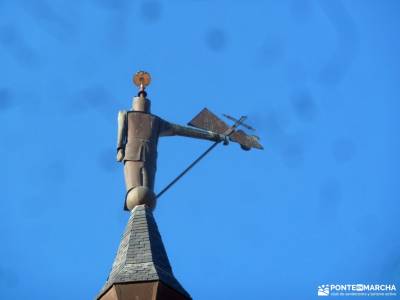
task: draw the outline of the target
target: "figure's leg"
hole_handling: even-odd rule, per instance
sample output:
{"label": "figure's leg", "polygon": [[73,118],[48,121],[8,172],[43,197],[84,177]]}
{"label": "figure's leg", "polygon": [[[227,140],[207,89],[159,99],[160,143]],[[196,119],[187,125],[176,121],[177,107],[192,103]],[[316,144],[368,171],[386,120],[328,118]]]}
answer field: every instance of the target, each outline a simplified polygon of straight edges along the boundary
{"label": "figure's leg", "polygon": [[124,170],[126,189],[127,191],[137,186],[141,186],[143,182],[142,181],[142,173],[141,169],[143,168],[144,164],[144,162],[138,161],[125,161],[124,166]]}
{"label": "figure's leg", "polygon": [[145,204],[151,208],[155,208],[155,195],[153,191],[154,183],[154,178],[155,172],[147,167],[144,162],[138,161],[126,161],[124,167],[125,179],[127,192],[125,200],[125,205],[124,209],[130,211],[137,205]]}
{"label": "figure's leg", "polygon": [[156,170],[155,166],[152,164],[145,163],[143,168],[142,171],[143,176],[142,179],[143,179],[142,184],[147,187],[152,191],[154,191],[155,176]]}

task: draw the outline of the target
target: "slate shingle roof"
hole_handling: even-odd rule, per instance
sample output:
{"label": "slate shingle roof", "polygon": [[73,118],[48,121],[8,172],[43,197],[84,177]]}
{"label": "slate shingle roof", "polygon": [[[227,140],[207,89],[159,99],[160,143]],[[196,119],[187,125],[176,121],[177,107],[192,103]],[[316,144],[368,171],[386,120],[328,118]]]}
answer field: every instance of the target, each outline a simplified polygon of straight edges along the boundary
{"label": "slate shingle roof", "polygon": [[98,299],[115,283],[140,282],[161,280],[165,285],[169,286],[190,299],[190,296],[179,283],[174,276],[156,223],[150,209],[144,205],[139,205],[132,210],[131,215],[120,243],[118,251],[108,278],[97,298]]}

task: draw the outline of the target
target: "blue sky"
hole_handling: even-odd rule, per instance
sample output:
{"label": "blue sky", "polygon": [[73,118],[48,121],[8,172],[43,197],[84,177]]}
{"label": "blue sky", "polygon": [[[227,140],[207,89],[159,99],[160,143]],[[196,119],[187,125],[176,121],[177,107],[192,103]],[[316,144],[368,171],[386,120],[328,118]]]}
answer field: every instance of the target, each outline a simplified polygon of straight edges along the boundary
{"label": "blue sky", "polygon": [[[142,68],[152,74],[153,82],[148,91],[154,113],[172,122],[185,124],[205,106],[217,114],[248,115],[249,123],[257,129],[266,150],[245,152],[236,145],[220,146],[159,200],[155,215],[176,277],[195,299],[316,299],[317,286],[321,284],[372,283],[392,283],[400,286],[399,194],[398,121],[400,86],[399,1],[325,1],[321,0],[265,1],[210,0],[74,1],[0,1],[0,123],[0,225],[1,235],[0,286],[3,299],[92,299],[106,280],[128,216],[122,209],[124,193],[122,166],[115,162],[117,110],[129,108],[137,89],[131,85],[131,75]],[[160,139],[156,190],[160,189],[208,146],[208,142],[178,137]]]}

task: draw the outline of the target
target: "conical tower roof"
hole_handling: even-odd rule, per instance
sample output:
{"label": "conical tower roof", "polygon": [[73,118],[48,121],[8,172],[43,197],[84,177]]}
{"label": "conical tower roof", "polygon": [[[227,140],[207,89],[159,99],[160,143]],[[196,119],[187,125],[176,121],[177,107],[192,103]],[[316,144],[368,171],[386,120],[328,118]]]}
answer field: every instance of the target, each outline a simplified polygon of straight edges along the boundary
{"label": "conical tower roof", "polygon": [[131,215],[120,243],[118,251],[108,278],[97,299],[136,299],[131,296],[141,295],[140,299],[191,299],[190,296],[175,278],[156,223],[150,208],[145,205],[138,205],[132,210]]}

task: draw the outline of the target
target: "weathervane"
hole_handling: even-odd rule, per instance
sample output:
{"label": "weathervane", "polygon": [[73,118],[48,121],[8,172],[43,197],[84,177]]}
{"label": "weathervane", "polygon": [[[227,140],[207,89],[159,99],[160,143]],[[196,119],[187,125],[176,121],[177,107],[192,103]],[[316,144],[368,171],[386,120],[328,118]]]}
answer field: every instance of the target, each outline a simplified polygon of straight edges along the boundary
{"label": "weathervane", "polygon": [[[139,89],[138,95],[133,98],[132,109],[128,111],[119,111],[118,120],[117,161],[124,162],[124,170],[126,189],[124,209],[130,211],[137,205],[145,204],[154,210],[156,199],[163,194],[196,164],[221,142],[226,145],[231,141],[239,144],[245,151],[252,148],[263,149],[257,136],[247,134],[243,131],[236,129],[240,126],[250,130],[255,129],[244,123],[247,117],[243,116],[237,119],[225,114],[224,116],[235,122],[230,127],[209,110],[205,108],[185,126],[174,124],[150,113],[150,101],[145,90],[151,81],[150,73],[138,71],[133,78],[133,82]],[[177,135],[213,141],[214,143],[201,155],[183,171],[169,184],[156,195],[154,191],[157,157],[157,146],[159,137]]]}

